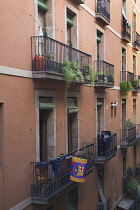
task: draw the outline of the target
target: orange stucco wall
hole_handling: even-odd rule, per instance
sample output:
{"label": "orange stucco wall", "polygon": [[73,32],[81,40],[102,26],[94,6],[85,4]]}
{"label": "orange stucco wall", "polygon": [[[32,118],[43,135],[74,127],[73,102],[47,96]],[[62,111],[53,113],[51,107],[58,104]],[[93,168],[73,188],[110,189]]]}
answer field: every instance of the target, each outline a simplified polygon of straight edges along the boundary
{"label": "orange stucco wall", "polygon": [[[122,98],[126,98],[126,105],[127,119],[133,119],[133,99],[137,99],[137,119],[136,123],[140,124],[140,114],[139,110],[140,94],[134,95],[131,90],[127,96],[122,96],[120,90],[120,74],[122,70],[122,46],[127,50],[126,55],[127,59],[126,66],[127,71],[133,72],[133,54],[136,55],[137,67],[137,75],[140,75],[139,69],[140,61],[140,54],[132,48],[132,41],[128,44],[122,41],[121,36],[121,1],[111,1],[111,17],[109,26],[103,26],[95,19],[95,1],[85,1],[85,7],[78,5],[72,0],[67,1],[61,0],[53,2],[55,16],[54,23],[55,39],[63,43],[66,41],[66,5],[70,5],[77,13],[77,29],[78,33],[77,44],[79,50],[92,55],[92,63],[93,67],[96,59],[96,54],[97,48],[96,43],[97,29],[102,31],[104,35],[104,60],[109,63],[114,65],[115,88],[97,90],[96,88],[92,88],[88,85],[74,84],[70,87],[68,94],[73,93],[78,95],[78,124],[79,134],[78,139],[79,147],[81,147],[83,142],[94,142],[96,146],[97,124],[97,97],[104,98],[104,106],[105,120],[104,129],[109,130],[113,133],[117,133],[117,144],[118,146],[117,155],[109,160],[104,165],[104,183],[105,193],[109,198],[109,204],[110,208],[119,200],[122,195],[122,180],[123,172],[122,151],[120,148],[120,130],[122,127]],[[36,161],[36,115],[35,96],[36,90],[55,91],[56,95],[55,101],[56,115],[55,126],[56,124],[56,156],[60,153],[67,153],[67,127],[66,104],[64,96],[64,81],[49,79],[38,79],[26,78],[18,75],[6,75],[0,70],[0,196],[0,209],[7,210],[18,204],[30,196],[32,179],[31,161]],[[1,14],[0,23],[1,28],[0,37],[0,65],[9,67],[11,72],[15,69],[29,70],[30,72],[32,63],[31,56],[31,36],[35,35],[35,31],[36,17],[34,1],[24,0],[25,1],[14,0],[9,1],[0,1]],[[90,209],[96,209],[98,200],[97,180],[98,170],[101,167],[97,165],[91,174],[86,177],[86,182],[78,184],[79,210]],[[66,210],[67,206],[67,194],[66,192],[54,199],[57,209]],[[138,10],[132,1],[127,1],[127,17],[132,26],[132,11],[136,12],[138,23],[140,18]],[[127,150],[127,166],[134,167],[134,157],[133,150],[130,146]],[[111,118],[111,105],[116,99],[120,100],[116,109],[116,117]],[[138,153],[140,147],[140,143],[136,142],[136,149],[137,153],[136,155],[137,163],[140,162],[140,157]],[[30,205],[27,210],[37,209],[36,205]],[[137,32],[140,33],[140,29],[137,24]],[[137,1],[137,7],[140,8],[140,3]]]}

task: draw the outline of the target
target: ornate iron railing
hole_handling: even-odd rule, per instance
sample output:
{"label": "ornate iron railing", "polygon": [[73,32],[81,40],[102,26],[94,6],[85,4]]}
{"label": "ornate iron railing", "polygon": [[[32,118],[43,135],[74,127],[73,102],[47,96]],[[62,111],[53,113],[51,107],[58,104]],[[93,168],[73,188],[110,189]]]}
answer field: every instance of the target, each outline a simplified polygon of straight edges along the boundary
{"label": "ornate iron railing", "polygon": [[122,38],[126,38],[130,41],[131,40],[131,36],[129,30],[126,28],[125,30],[123,27],[122,32]]}
{"label": "ornate iron railing", "polygon": [[107,83],[114,84],[114,65],[111,64],[105,61],[101,60],[95,60],[95,84],[96,82],[99,83]]}
{"label": "ornate iron railing", "polygon": [[134,73],[126,71],[121,71],[121,81],[130,81],[133,87],[134,83],[134,77],[135,77]]}
{"label": "ornate iron railing", "polygon": [[96,6],[96,13],[100,13],[106,17],[104,18],[107,18],[110,22],[110,1],[108,0],[98,0]]}
{"label": "ornate iron railing", "polygon": [[98,159],[107,159],[117,152],[117,134],[111,134],[110,136],[108,135],[104,135],[102,138],[102,136],[97,138],[97,145],[96,150],[97,148],[96,157]]}
{"label": "ornate iron railing", "polygon": [[133,45],[136,47],[140,48],[140,36],[135,30],[133,33]]}
{"label": "ornate iron railing", "polygon": [[56,159],[46,162],[32,162],[33,174],[33,183],[31,186],[31,193],[32,197],[39,197],[50,198],[73,183],[74,182],[70,180],[70,175],[72,159],[72,156],[87,159],[87,170],[86,172],[87,174],[94,169],[94,161],[95,157],[94,150],[94,143],[92,143],[70,153],[61,157],[57,163]]}
{"label": "ornate iron railing", "polygon": [[88,67],[91,63],[91,55],[88,54],[74,48],[58,41],[48,37],[44,36],[35,36],[31,37],[31,47],[32,53],[31,51],[32,57],[32,70],[35,71],[47,71],[55,73],[62,73],[62,68],[65,62],[69,61],[74,62],[75,62],[80,65],[80,69],[83,73],[84,74],[85,70],[86,72]]}
{"label": "ornate iron railing", "polygon": [[136,139],[140,139],[140,124],[135,124],[136,128]]}
{"label": "ornate iron railing", "polygon": [[134,127],[124,128],[126,129],[121,129],[121,146],[126,146],[126,147],[131,145],[136,139],[136,126],[132,126]]}

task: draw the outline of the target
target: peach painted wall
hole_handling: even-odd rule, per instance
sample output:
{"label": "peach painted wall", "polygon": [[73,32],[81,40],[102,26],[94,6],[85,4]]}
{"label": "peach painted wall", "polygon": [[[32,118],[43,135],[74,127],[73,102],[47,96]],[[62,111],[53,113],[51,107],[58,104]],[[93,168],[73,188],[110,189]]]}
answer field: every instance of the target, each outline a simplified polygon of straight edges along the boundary
{"label": "peach painted wall", "polygon": [[92,209],[96,209],[97,202],[98,196],[96,189],[97,189],[96,172],[95,168],[94,170],[93,168],[93,172],[87,176],[85,182],[83,183],[79,183],[79,210]]}
{"label": "peach painted wall", "polygon": [[0,99],[3,103],[4,113],[4,140],[3,145],[3,162],[4,168],[0,170],[1,181],[2,179],[4,183],[1,183],[0,190],[4,187],[5,209],[8,209],[12,207],[16,204],[29,197],[31,192],[30,186],[32,178],[31,167],[31,161],[35,161],[35,113],[34,92],[33,83],[31,79],[27,79],[16,77],[4,76],[0,75],[0,82],[1,86],[0,91]]}
{"label": "peach painted wall", "polygon": [[1,36],[0,43],[1,48],[0,55],[0,64],[5,66],[22,69],[31,70],[31,38],[34,34],[34,0],[30,1],[26,0],[23,1],[19,0],[12,0],[10,1],[1,1],[0,4],[1,12],[0,17],[0,23],[1,31],[0,38]]}

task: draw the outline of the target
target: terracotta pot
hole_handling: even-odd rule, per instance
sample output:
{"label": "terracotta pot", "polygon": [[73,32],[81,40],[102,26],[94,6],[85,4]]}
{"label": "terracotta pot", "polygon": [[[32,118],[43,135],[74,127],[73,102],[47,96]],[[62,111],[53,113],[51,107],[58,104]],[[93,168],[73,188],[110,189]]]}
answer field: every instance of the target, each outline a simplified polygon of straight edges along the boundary
{"label": "terracotta pot", "polygon": [[44,70],[44,65],[45,61],[44,56],[36,55],[35,58],[35,70],[40,71]]}

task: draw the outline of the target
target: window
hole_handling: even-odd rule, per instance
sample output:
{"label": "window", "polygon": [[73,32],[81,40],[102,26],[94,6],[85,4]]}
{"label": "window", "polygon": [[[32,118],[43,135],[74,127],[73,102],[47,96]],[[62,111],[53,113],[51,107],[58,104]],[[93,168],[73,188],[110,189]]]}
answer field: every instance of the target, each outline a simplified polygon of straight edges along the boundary
{"label": "window", "polygon": [[136,57],[137,56],[133,55],[133,72],[135,76],[136,74]]}
{"label": "window", "polygon": [[136,123],[136,99],[133,99],[133,121],[135,125]]}
{"label": "window", "polygon": [[111,118],[113,118],[113,106],[111,106]]}
{"label": "window", "polygon": [[133,27],[133,41],[135,44],[136,38],[136,15],[133,11],[133,20],[132,18],[133,23],[132,21]]}
{"label": "window", "polygon": [[97,134],[99,134],[103,129],[104,131],[104,99],[102,98],[97,98]]}
{"label": "window", "polygon": [[124,48],[122,48],[122,71],[126,71],[126,49]]}
{"label": "window", "polygon": [[103,33],[101,31],[97,30],[97,60],[104,60],[104,46]]}
{"label": "window", "polygon": [[39,35],[42,36],[43,36],[46,31],[46,20],[45,15],[48,10],[48,8],[45,3],[45,1],[38,0],[38,19],[39,29],[38,27],[39,31]]}
{"label": "window", "polygon": [[67,111],[67,116],[68,124],[67,122],[68,128],[68,152],[71,152],[77,149],[78,147],[78,115],[77,98],[75,97],[68,97],[67,100],[67,107],[68,113]]}
{"label": "window", "polygon": [[125,128],[126,122],[126,99],[122,99],[122,128]]}
{"label": "window", "polygon": [[111,118],[114,118],[112,117],[116,118],[117,110],[116,106],[111,106]]}
{"label": "window", "polygon": [[35,17],[39,20],[37,21],[38,25],[38,35],[40,36],[45,35],[53,38],[54,36],[54,20],[55,18],[53,10],[54,5],[52,4],[54,4],[52,0],[38,0],[38,17]]}
{"label": "window", "polygon": [[40,142],[40,161],[48,161],[54,158],[54,141],[51,136],[54,135],[54,117],[53,108],[54,110],[53,98],[51,97],[40,97],[39,100],[39,124]]}
{"label": "window", "polygon": [[68,8],[67,9],[66,13],[67,17],[67,45],[72,46],[76,48],[77,46],[77,16],[73,11]]}

